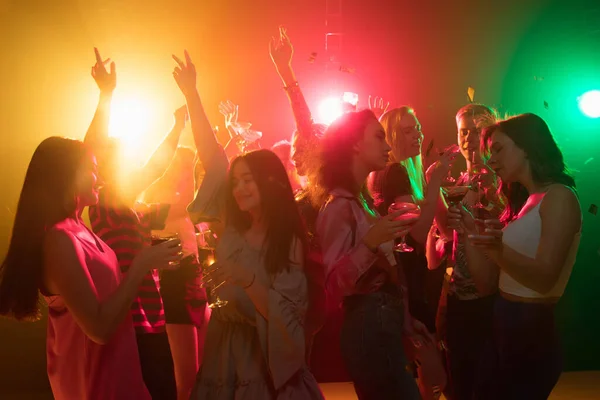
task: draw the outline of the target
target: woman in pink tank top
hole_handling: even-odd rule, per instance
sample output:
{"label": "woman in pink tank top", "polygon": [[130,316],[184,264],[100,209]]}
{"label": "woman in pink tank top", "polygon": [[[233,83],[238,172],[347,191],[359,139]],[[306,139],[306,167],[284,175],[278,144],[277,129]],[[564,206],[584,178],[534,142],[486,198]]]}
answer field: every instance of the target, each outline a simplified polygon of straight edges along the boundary
{"label": "woman in pink tank top", "polygon": [[[40,315],[39,292],[41,291],[49,305],[49,315],[47,339],[47,370],[55,399],[76,400],[96,399],[101,400],[151,399],[142,378],[135,336],[129,310],[143,277],[149,270],[167,268],[181,258],[179,241],[173,240],[144,250],[135,258],[129,271],[125,276],[121,275],[114,252],[87,228],[81,219],[83,208],[98,202],[97,168],[95,159],[80,141],[51,136],[38,146],[28,167],[18,205],[11,239],[7,255],[0,268],[0,315],[10,316],[18,320],[37,320]],[[111,75],[102,66],[105,82],[110,84]],[[100,109],[104,100],[101,94]]]}

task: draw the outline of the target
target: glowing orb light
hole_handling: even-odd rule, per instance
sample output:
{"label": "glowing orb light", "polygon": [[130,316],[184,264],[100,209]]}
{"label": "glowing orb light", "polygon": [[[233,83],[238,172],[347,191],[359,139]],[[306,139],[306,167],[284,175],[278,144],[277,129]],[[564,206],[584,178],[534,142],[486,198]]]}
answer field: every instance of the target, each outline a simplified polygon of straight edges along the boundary
{"label": "glowing orb light", "polygon": [[323,100],[319,105],[318,110],[319,120],[325,124],[329,124],[339,117],[343,114],[343,108],[341,100],[339,97],[331,97]]}
{"label": "glowing orb light", "polygon": [[154,118],[153,108],[150,103],[142,99],[134,97],[115,97],[112,101],[110,123],[109,128],[110,136],[121,139],[124,143],[131,144],[135,144],[149,130]]}
{"label": "glowing orb light", "polygon": [[585,93],[581,96],[578,99],[579,108],[584,115],[590,118],[600,118],[600,90],[592,90]]}

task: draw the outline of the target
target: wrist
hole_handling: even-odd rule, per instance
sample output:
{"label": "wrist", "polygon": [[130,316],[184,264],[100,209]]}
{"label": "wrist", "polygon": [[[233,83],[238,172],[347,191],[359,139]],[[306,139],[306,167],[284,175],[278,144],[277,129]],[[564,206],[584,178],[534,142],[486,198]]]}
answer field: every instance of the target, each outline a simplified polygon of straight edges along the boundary
{"label": "wrist", "polygon": [[144,276],[150,271],[147,267],[147,263],[143,262],[144,261],[134,259],[128,271],[128,274],[132,276],[132,277],[136,279],[140,279]]}
{"label": "wrist", "polygon": [[200,102],[200,97],[197,89],[196,88],[192,88],[190,89],[182,90],[182,92],[188,103],[191,101],[196,101]]}
{"label": "wrist", "polygon": [[290,64],[288,64],[281,66],[277,66],[277,71],[285,86],[288,86],[292,84],[296,81],[296,78]]}
{"label": "wrist", "polygon": [[101,88],[100,91],[100,95],[104,97],[109,97],[113,95],[115,88]]}
{"label": "wrist", "polygon": [[367,237],[363,238],[362,243],[373,253],[377,253],[378,251],[378,245],[372,243]]}

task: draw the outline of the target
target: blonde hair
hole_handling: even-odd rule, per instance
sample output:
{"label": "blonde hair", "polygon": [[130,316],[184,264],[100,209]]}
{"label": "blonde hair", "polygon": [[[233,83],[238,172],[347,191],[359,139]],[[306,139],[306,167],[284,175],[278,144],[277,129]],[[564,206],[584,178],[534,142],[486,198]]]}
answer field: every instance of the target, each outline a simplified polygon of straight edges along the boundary
{"label": "blonde hair", "polygon": [[456,120],[457,126],[462,118],[469,117],[473,118],[477,128],[482,129],[487,127],[493,125],[499,121],[500,117],[498,112],[494,108],[478,103],[472,103],[466,105],[459,109],[456,115]]}
{"label": "blonde hair", "polygon": [[399,141],[398,140],[399,124],[402,118],[409,114],[413,115],[416,120],[416,115],[413,109],[407,105],[387,111],[380,117],[380,121],[386,133],[386,140],[392,148],[390,155],[390,162],[401,164],[405,168],[411,183],[414,199],[417,202],[422,202],[425,197],[426,183],[421,153],[416,156],[404,159],[399,159],[400,155],[396,153]]}

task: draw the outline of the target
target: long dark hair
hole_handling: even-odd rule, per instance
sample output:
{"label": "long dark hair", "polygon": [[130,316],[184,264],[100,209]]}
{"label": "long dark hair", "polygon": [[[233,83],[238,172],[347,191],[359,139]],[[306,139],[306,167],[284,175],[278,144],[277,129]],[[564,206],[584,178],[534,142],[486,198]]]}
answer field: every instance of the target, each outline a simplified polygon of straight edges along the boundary
{"label": "long dark hair", "polygon": [[87,153],[85,146],[81,141],[58,137],[50,137],[41,142],[35,151],[28,167],[17,207],[12,234],[7,254],[0,268],[0,315],[11,316],[18,320],[37,320],[40,315],[39,291],[42,286],[43,261],[43,243],[46,230],[61,221],[73,215],[77,208],[77,199],[75,191],[75,182],[77,171]]}
{"label": "long dark hair", "polygon": [[366,187],[366,182],[357,185],[351,169],[354,149],[354,145],[364,137],[367,125],[373,121],[378,121],[375,115],[371,110],[367,109],[357,112],[348,112],[333,122],[328,128],[320,142],[320,163],[319,168],[312,180],[313,184],[310,189],[312,193],[312,200],[315,206],[319,207],[325,202],[330,191],[337,188],[344,189],[356,194],[361,193],[368,203],[372,203],[370,196]]}
{"label": "long dark hair", "polygon": [[258,187],[260,193],[262,216],[265,220],[267,229],[263,250],[266,271],[272,276],[289,268],[291,247],[295,238],[299,239],[302,245],[303,251],[307,250],[305,228],[295,200],[293,192],[288,176],[282,163],[275,153],[269,150],[257,150],[245,154],[236,158],[231,164],[228,181],[226,208],[226,222],[228,226],[232,226],[239,232],[244,232],[250,228],[252,222],[250,214],[240,210],[232,193],[233,185],[232,173],[236,165],[242,161],[246,162]]}
{"label": "long dark hair", "polygon": [[[497,123],[484,129],[481,136],[481,144],[483,152],[489,153],[489,149],[492,145],[491,136],[496,131],[505,133],[518,147],[524,151],[529,162],[533,179],[538,185],[544,185],[559,183],[574,189],[576,186],[575,181],[565,164],[563,155],[556,142],[546,122],[540,117],[531,113],[516,116]],[[499,189],[507,198],[507,205],[501,219],[505,222],[509,222],[517,217],[529,196],[527,189],[520,182],[502,182]]]}

